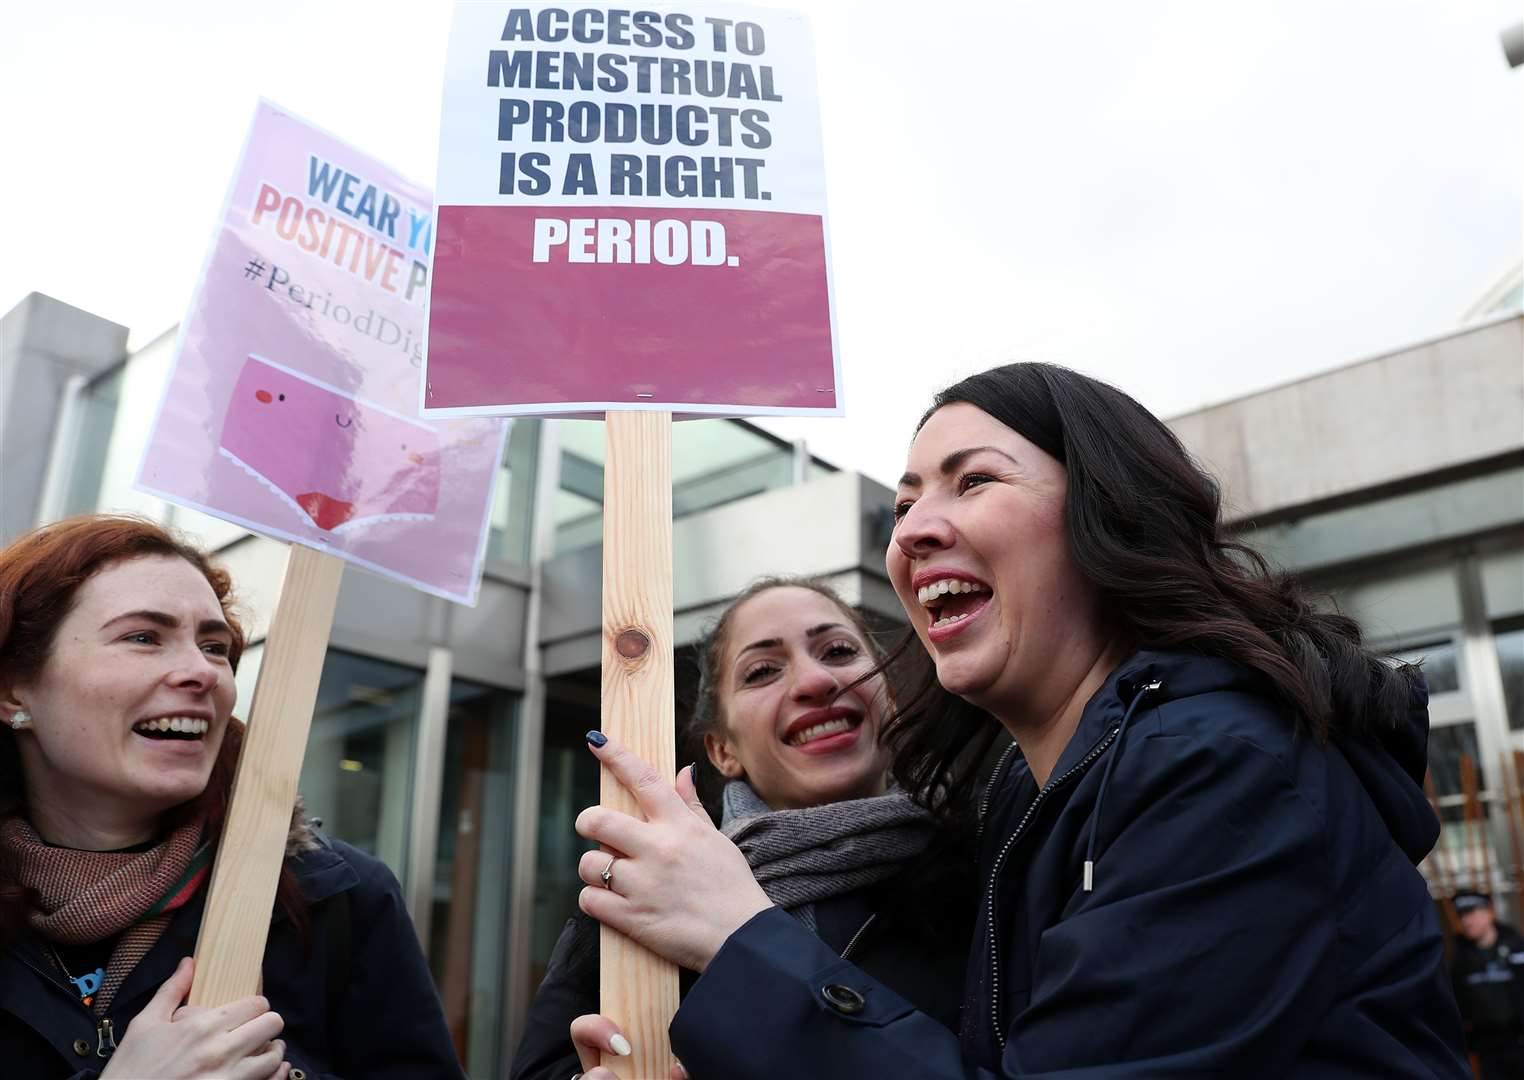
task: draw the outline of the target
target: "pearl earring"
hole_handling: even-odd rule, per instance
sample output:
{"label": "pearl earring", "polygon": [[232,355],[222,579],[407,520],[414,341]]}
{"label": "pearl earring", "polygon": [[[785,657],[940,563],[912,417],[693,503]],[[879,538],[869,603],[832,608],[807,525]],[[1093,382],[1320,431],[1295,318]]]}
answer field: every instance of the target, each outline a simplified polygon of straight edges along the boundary
{"label": "pearl earring", "polygon": [[18,731],[31,726],[31,718],[29,713],[23,709],[18,709],[13,713],[8,722],[12,729]]}

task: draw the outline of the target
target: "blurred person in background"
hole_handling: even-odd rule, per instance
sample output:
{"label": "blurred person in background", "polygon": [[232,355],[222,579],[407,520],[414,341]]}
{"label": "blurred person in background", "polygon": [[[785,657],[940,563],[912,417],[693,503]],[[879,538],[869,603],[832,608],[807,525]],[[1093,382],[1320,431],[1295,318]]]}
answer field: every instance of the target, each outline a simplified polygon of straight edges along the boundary
{"label": "blurred person in background", "polygon": [[1490,896],[1479,891],[1464,890],[1454,895],[1453,902],[1461,923],[1461,936],[1454,941],[1451,969],[1454,989],[1465,1027],[1468,1047],[1478,1060],[1483,1080],[1524,1080],[1524,937],[1511,926],[1497,921]]}

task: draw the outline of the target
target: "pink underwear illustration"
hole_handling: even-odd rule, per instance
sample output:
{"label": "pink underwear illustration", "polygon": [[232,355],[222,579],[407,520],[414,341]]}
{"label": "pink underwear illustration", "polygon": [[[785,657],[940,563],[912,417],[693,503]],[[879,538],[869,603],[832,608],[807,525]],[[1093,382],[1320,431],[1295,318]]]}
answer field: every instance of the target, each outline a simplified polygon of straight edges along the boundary
{"label": "pink underwear illustration", "polygon": [[440,448],[434,428],[268,359],[250,355],[242,368],[224,419],[218,451],[266,486],[297,513],[322,530],[338,533],[383,521],[428,520],[435,514],[439,495]]}

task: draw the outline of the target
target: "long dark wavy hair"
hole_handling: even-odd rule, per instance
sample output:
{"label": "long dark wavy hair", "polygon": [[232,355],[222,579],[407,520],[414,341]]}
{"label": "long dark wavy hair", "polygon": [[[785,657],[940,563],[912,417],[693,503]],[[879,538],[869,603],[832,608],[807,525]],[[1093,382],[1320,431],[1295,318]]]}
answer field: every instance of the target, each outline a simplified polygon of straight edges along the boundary
{"label": "long dark wavy hair", "polygon": [[[1274,571],[1260,554],[1226,533],[1222,521],[1219,483],[1195,462],[1171,430],[1130,396],[1101,381],[1056,365],[1019,362],[972,375],[937,394],[916,431],[939,409],[955,403],[971,404],[1027,439],[1064,466],[1067,474],[1065,525],[1072,558],[1094,589],[1113,633],[1138,647],[1180,649],[1231,660],[1261,674],[1286,702],[1298,729],[1319,740],[1372,734],[1406,712],[1417,669],[1396,666],[1364,647],[1356,621],[1316,602],[1292,576]],[[922,674],[901,696],[901,710],[885,729],[897,781],[922,802],[945,815],[964,816],[972,809],[978,769],[1000,729],[989,715],[941,689],[925,652],[913,634],[891,657],[920,667]]]}
{"label": "long dark wavy hair", "polygon": [[[231,577],[194,546],[150,520],[126,515],[87,515],[45,526],[20,537],[0,552],[0,677],[15,683],[36,679],[48,660],[58,629],[73,607],[78,588],[100,571],[123,560],[152,556],[184,558],[208,580],[232,633],[228,657],[235,672],[246,641],[237,617]],[[161,832],[202,817],[213,834],[219,834],[226,814],[243,734],[243,724],[235,719],[229,723],[202,795],[168,811],[160,823]],[[14,732],[0,724],[0,819],[28,812],[24,771]],[[32,891],[0,875],[0,945],[22,931],[35,898]],[[277,892],[278,904],[305,934],[309,916],[297,881],[289,866],[283,866]]]}

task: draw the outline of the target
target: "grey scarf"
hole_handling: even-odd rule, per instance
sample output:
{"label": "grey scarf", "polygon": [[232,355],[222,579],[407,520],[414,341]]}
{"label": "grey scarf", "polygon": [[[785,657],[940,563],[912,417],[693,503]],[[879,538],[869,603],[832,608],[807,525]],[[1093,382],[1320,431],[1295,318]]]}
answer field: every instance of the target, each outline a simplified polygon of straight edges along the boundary
{"label": "grey scarf", "polygon": [[933,839],[934,827],[932,816],[898,789],[883,795],[800,809],[771,810],[744,780],[730,780],[723,790],[721,829],[745,855],[759,884],[773,902],[789,911],[813,932],[816,928],[814,903],[885,880],[899,871],[905,861],[922,853]]}

